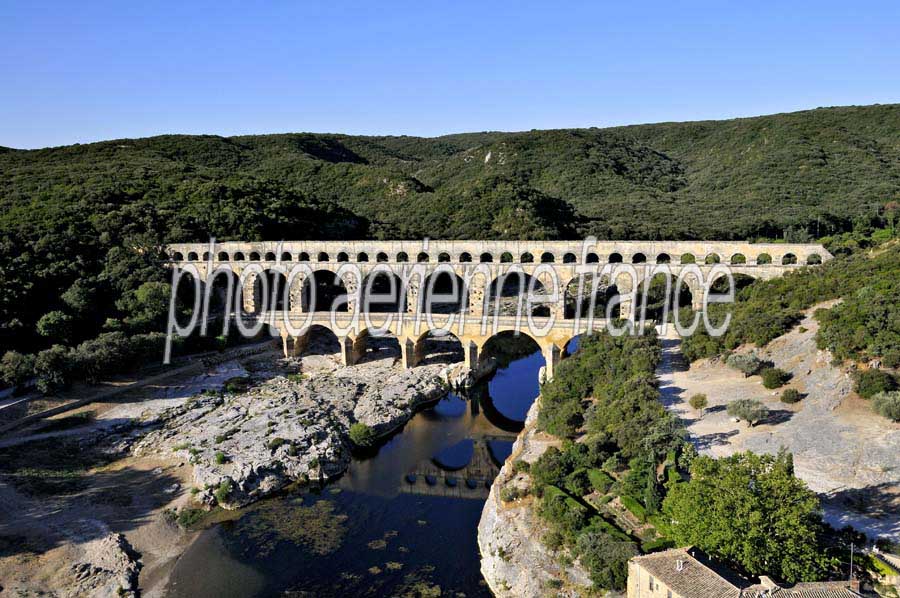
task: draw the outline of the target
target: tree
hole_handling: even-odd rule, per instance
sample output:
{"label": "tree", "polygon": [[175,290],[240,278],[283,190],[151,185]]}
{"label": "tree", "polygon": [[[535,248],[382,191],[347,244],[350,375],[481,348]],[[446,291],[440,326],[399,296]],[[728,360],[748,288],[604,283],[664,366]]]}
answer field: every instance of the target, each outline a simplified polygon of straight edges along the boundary
{"label": "tree", "polygon": [[900,421],[900,391],[893,391],[889,392],[882,392],[875,395],[872,399],[872,405],[874,410],[881,415],[896,422]]}
{"label": "tree", "polygon": [[773,389],[778,388],[787,383],[791,376],[789,373],[778,368],[770,367],[766,367],[759,372],[762,379],[764,387],[768,389]]}
{"label": "tree", "polygon": [[592,581],[596,587],[611,590],[621,590],[625,588],[628,576],[627,567],[628,560],[639,553],[634,543],[620,540],[602,532],[590,530],[583,533],[578,536],[576,547],[581,562],[588,571]]}
{"label": "tree", "polygon": [[72,330],[72,317],[61,311],[56,310],[48,312],[37,321],[37,331],[43,336],[56,341],[66,341],[70,337]]}
{"label": "tree", "polygon": [[896,236],[896,223],[900,215],[900,202],[894,201],[887,202],[884,207],[884,214],[889,226],[891,233],[891,237]]}
{"label": "tree", "polygon": [[7,351],[0,361],[0,380],[9,386],[20,388],[34,375],[34,366],[35,360],[33,355],[23,354],[13,351]]}
{"label": "tree", "polygon": [[769,410],[763,403],[758,400],[752,399],[739,399],[729,403],[726,410],[729,415],[748,422],[748,427],[752,427],[757,422],[767,417]]}
{"label": "tree", "polygon": [[750,376],[756,374],[762,366],[762,362],[755,354],[733,354],[728,357],[726,361],[727,365],[740,371],[746,376]]}
{"label": "tree", "polygon": [[690,397],[689,404],[694,410],[698,411],[700,417],[702,418],[704,410],[708,405],[708,399],[706,395],[701,393],[697,393]]}
{"label": "tree", "polygon": [[60,345],[53,345],[52,347],[40,352],[35,359],[34,371],[37,379],[36,384],[40,391],[47,394],[51,394],[68,387],[71,381],[72,365],[72,359],[69,350]]}
{"label": "tree", "polygon": [[663,502],[663,511],[671,521],[671,536],[680,545],[694,545],[715,557],[727,561],[751,575],[769,575],[790,582],[815,580],[823,575],[829,563],[823,552],[823,528],[818,497],[793,475],[793,464],[788,453],[783,452],[778,455],[758,455],[747,452],[716,460],[702,455],[692,461],[690,481],[674,485]]}

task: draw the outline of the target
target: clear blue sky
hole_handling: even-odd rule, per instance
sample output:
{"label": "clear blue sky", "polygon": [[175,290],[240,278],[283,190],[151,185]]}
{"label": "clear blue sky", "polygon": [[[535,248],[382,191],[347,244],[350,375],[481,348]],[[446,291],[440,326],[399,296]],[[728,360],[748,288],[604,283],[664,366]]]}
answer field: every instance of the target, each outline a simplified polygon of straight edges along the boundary
{"label": "clear blue sky", "polygon": [[900,102],[900,1],[760,2],[756,1],[662,2],[417,2],[191,2],[51,2],[0,0],[0,145],[27,148],[169,133],[241,134],[298,131],[429,135],[466,131],[595,126],[747,116],[833,105]]}

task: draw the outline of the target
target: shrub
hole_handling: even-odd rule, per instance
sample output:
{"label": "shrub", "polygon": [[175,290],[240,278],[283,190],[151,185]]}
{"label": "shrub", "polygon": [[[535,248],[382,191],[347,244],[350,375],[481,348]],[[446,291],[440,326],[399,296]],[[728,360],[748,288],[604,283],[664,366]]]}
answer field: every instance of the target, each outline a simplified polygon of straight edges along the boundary
{"label": "shrub", "polygon": [[55,345],[50,348],[40,352],[35,359],[34,371],[37,380],[36,385],[41,392],[51,394],[67,388],[70,384],[73,365],[70,353],[66,348],[60,345]]}
{"label": "shrub", "polygon": [[727,358],[726,363],[729,366],[742,372],[746,376],[750,376],[756,374],[764,364],[755,354],[732,354]]}
{"label": "shrub", "polygon": [[230,393],[238,393],[246,391],[249,386],[250,380],[248,376],[239,376],[230,378],[224,382],[224,389]]}
{"label": "shrub", "polygon": [[620,500],[625,508],[642,522],[646,520],[646,510],[637,500],[630,496],[626,495],[621,495]]}
{"label": "shrub", "polygon": [[355,422],[351,427],[349,433],[351,441],[358,447],[372,447],[377,441],[377,436],[372,428],[360,422]]}
{"label": "shrub", "polygon": [[285,444],[287,441],[283,438],[278,437],[274,437],[268,441],[267,446],[270,450],[274,450]]}
{"label": "shrub", "polygon": [[513,472],[516,473],[529,472],[530,468],[530,463],[521,459],[518,459],[513,464]]}
{"label": "shrub", "polygon": [[610,590],[623,590],[627,581],[627,562],[638,553],[636,545],[630,542],[623,542],[601,531],[587,531],[578,537],[576,547],[582,563],[586,568],[595,587]]}
{"label": "shrub", "polygon": [[781,401],[785,403],[791,404],[799,402],[802,398],[800,392],[793,388],[789,388],[782,392]]}
{"label": "shrub", "polygon": [[900,421],[900,391],[893,391],[889,392],[883,392],[879,393],[872,398],[872,404],[875,411],[879,414],[896,422]]}
{"label": "shrub", "polygon": [[741,399],[730,402],[727,406],[727,414],[745,421],[752,427],[754,424],[763,419],[768,415],[768,409],[763,403],[758,400],[752,399]]}
{"label": "shrub", "polygon": [[232,490],[232,482],[230,478],[225,478],[219,485],[216,490],[214,494],[216,500],[218,504],[222,505],[226,502]]}
{"label": "shrub", "polygon": [[61,311],[56,310],[44,314],[38,321],[36,327],[40,335],[53,340],[66,342],[72,334],[72,317]]}
{"label": "shrub", "polygon": [[215,454],[215,462],[220,465],[225,464],[226,462],[226,456],[221,451],[217,451]]}
{"label": "shrub", "polygon": [[34,369],[35,361],[34,356],[13,351],[7,351],[0,361],[0,380],[8,386],[19,388],[23,386],[34,374]]}
{"label": "shrub", "polygon": [[855,389],[858,394],[865,399],[869,399],[878,393],[891,391],[897,389],[897,381],[893,376],[882,370],[875,368],[862,371],[857,371],[854,375]]}
{"label": "shrub", "polygon": [[701,393],[697,393],[690,397],[689,401],[689,405],[694,409],[702,413],[702,412],[708,405],[708,400],[707,395]]}
{"label": "shrub", "polygon": [[778,368],[769,367],[761,370],[760,375],[762,379],[764,387],[768,389],[773,389],[781,387],[788,382],[792,375]]}
{"label": "shrub", "polygon": [[592,469],[588,471],[588,478],[594,490],[601,494],[606,494],[613,482],[612,478],[606,473],[599,469]]}

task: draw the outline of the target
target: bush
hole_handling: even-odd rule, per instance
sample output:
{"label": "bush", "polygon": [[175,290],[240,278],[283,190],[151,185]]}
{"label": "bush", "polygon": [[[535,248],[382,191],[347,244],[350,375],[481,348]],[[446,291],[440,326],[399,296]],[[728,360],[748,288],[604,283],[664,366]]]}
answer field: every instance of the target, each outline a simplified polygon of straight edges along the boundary
{"label": "bush", "polygon": [[377,436],[372,428],[360,422],[352,423],[349,433],[351,441],[358,447],[372,447],[377,441]]}
{"label": "bush", "polygon": [[225,478],[220,484],[217,488],[214,494],[216,500],[218,504],[222,505],[227,501],[230,494],[232,490],[232,482],[230,478]]}
{"label": "bush", "polygon": [[624,507],[632,514],[642,522],[646,521],[646,510],[637,500],[630,496],[626,495],[621,495],[620,499]]}
{"label": "bush", "polygon": [[585,566],[595,587],[610,590],[624,590],[627,580],[627,562],[638,553],[636,545],[630,542],[623,542],[601,531],[587,531],[578,537],[576,548],[580,556],[581,563]]}
{"label": "bush", "polygon": [[800,392],[793,388],[789,388],[782,392],[781,401],[788,404],[798,403],[802,398]]}
{"label": "bush", "polygon": [[697,393],[690,397],[689,401],[689,405],[694,409],[701,412],[708,406],[708,399],[707,395],[701,393]]}
{"label": "bush", "polygon": [[750,376],[756,374],[764,364],[755,354],[732,354],[727,358],[726,363],[729,366],[742,372],[746,376]]}
{"label": "bush", "polygon": [[221,451],[217,451],[215,454],[215,463],[221,465],[226,463],[226,456]]}
{"label": "bush", "polygon": [[778,368],[768,367],[761,370],[760,373],[764,387],[768,389],[772,389],[779,388],[785,384],[790,380],[791,375],[787,372]]}
{"label": "bush", "polygon": [[37,331],[43,336],[55,341],[68,341],[72,333],[72,317],[61,311],[56,310],[44,314],[38,321],[36,325]]}
{"label": "bush", "polygon": [[893,391],[889,392],[883,392],[879,393],[872,398],[872,405],[874,410],[879,414],[896,422],[900,421],[900,391]]}
{"label": "bush", "polygon": [[278,437],[274,437],[268,441],[267,446],[270,450],[274,450],[285,444],[287,441],[283,438]]}
{"label": "bush", "polygon": [[588,478],[594,490],[601,494],[606,494],[613,482],[612,478],[606,473],[599,469],[592,469],[588,471]]}
{"label": "bush", "polygon": [[34,371],[36,378],[36,384],[39,390],[46,394],[51,394],[67,388],[71,382],[73,364],[70,352],[64,347],[60,345],[55,345],[50,348],[40,352],[35,359]]}
{"label": "bush", "polygon": [[868,370],[858,371],[854,374],[855,390],[863,399],[869,399],[879,393],[894,391],[897,387],[897,380],[890,374],[882,370],[873,368]]}
{"label": "bush", "polygon": [[751,428],[754,424],[763,419],[768,415],[768,409],[763,403],[758,400],[752,399],[741,399],[730,402],[727,406],[727,411],[728,415],[738,418],[747,422]]}
{"label": "bush", "polygon": [[6,385],[17,388],[21,388],[34,374],[34,369],[35,361],[34,356],[13,351],[7,351],[0,361],[0,379]]}

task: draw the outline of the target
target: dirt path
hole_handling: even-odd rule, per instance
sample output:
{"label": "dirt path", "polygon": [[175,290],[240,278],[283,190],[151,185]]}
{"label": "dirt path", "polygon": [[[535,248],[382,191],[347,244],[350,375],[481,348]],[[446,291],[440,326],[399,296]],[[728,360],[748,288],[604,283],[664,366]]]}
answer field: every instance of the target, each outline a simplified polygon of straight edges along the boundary
{"label": "dirt path", "polygon": [[[663,362],[659,370],[661,396],[665,406],[682,418],[698,451],[718,457],[745,450],[773,454],[783,447],[793,452],[796,474],[823,498],[826,520],[839,527],[850,524],[874,537],[885,536],[900,540],[900,426],[873,413],[867,403],[852,392],[852,379],[846,371],[832,366],[830,353],[816,349],[814,338],[819,324],[811,317],[815,306],[797,328],[773,341],[759,355],[794,375],[788,385],[805,395],[802,401],[793,405],[782,403],[779,398],[784,389],[766,390],[758,376],[748,378],[718,361],[701,360],[688,367],[680,352],[680,340],[663,339]],[[752,428],[733,420],[724,412],[728,403],[741,398],[760,399],[770,410],[770,417]],[[702,417],[688,405],[688,398],[697,393],[707,394],[709,405]]]}

